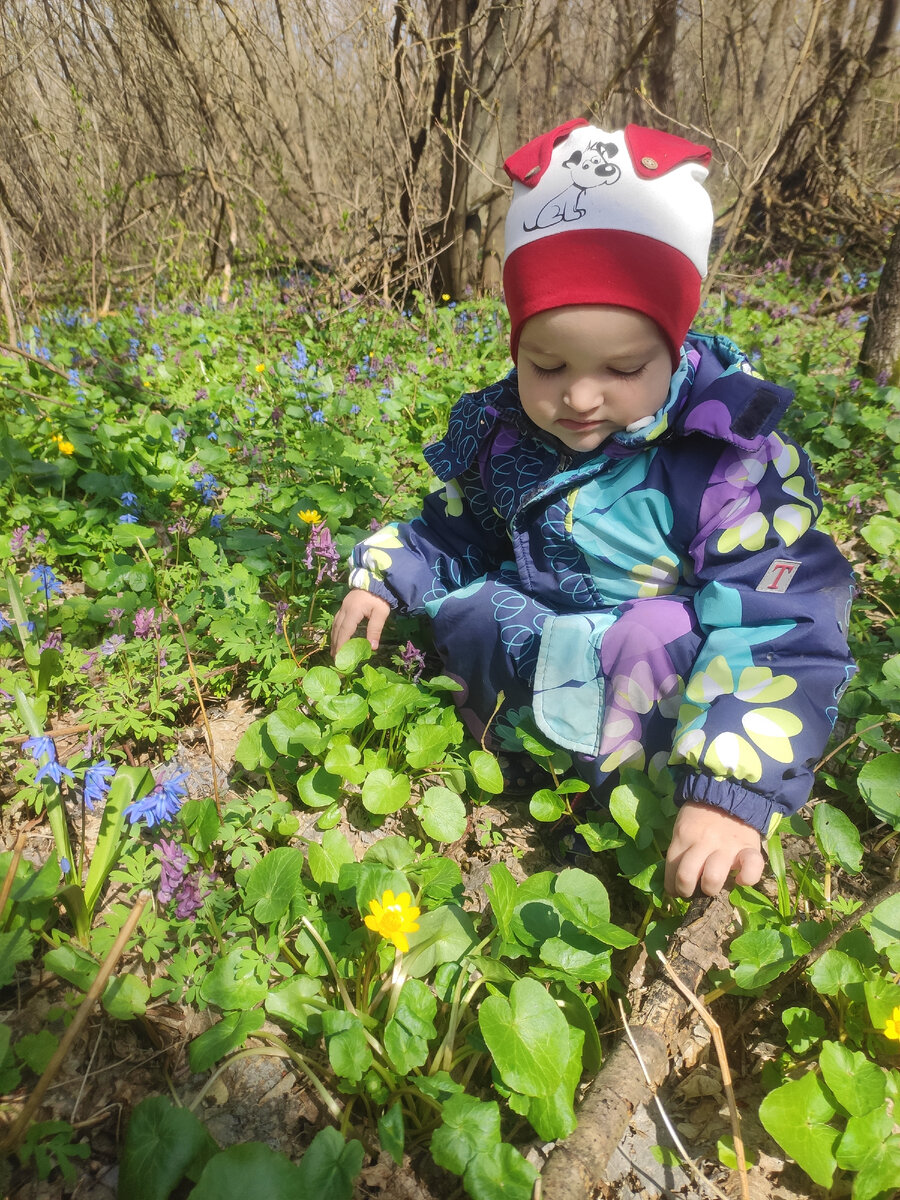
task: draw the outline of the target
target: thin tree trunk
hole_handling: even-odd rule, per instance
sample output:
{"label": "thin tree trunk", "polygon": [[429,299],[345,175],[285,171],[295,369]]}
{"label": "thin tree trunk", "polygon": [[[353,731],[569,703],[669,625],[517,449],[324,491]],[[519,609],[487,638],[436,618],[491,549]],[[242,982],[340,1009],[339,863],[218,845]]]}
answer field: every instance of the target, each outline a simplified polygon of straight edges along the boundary
{"label": "thin tree trunk", "polygon": [[894,231],[866,330],[857,369],[861,375],[874,378],[883,377],[886,382],[900,387],[900,220]]}

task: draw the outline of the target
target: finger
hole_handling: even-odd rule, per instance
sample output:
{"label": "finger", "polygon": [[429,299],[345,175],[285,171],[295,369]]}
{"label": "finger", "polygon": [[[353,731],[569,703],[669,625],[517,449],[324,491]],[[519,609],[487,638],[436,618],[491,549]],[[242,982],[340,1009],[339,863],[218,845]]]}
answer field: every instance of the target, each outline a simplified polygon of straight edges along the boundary
{"label": "finger", "polygon": [[698,853],[696,849],[689,847],[666,865],[666,890],[671,895],[688,899],[694,895],[704,863],[704,858],[702,852]]}
{"label": "finger", "polygon": [[738,854],[735,863],[736,868],[735,883],[744,886],[752,886],[759,882],[765,870],[765,860],[761,852],[755,849],[745,849]]}
{"label": "finger", "polygon": [[332,626],[331,639],[331,655],[335,655],[341,647],[354,633],[358,623],[355,619],[349,617],[343,606],[336,615]]}
{"label": "finger", "polygon": [[373,649],[377,649],[380,642],[380,638],[386,623],[390,610],[383,609],[379,606],[374,612],[370,614],[367,625],[366,635],[369,642]]}
{"label": "finger", "polygon": [[700,882],[701,889],[705,895],[714,896],[725,886],[735,862],[731,852],[726,850],[721,850],[715,852],[708,857],[703,867]]}

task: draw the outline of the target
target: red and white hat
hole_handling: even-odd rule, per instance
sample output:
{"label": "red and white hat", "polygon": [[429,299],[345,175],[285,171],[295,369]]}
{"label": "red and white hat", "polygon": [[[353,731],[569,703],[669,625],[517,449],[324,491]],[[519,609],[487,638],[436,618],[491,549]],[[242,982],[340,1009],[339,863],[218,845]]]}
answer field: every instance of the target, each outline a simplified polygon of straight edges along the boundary
{"label": "red and white hat", "polygon": [[549,309],[580,304],[608,304],[634,309],[650,317],[662,331],[677,367],[681,346],[699,306],[701,279],[705,277],[713,222],[712,203],[703,185],[712,151],[680,137],[635,125],[609,133],[577,118],[529,142],[506,160],[505,168],[513,183],[513,195],[506,222],[505,296],[511,319],[511,353],[515,361],[522,327],[530,317]]}

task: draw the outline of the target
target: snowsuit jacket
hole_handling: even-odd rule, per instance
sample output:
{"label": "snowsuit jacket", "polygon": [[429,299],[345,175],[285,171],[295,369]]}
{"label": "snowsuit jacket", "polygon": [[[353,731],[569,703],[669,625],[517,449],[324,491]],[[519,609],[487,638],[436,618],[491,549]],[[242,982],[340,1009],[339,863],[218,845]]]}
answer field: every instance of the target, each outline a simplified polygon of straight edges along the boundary
{"label": "snowsuit jacket", "polygon": [[836,718],[838,698],[854,670],[845,637],[853,574],[829,537],[814,527],[822,505],[807,455],[775,428],[792,394],[760,378],[729,339],[690,334],[665,403],[640,432],[619,431],[590,453],[577,455],[532,424],[519,403],[516,372],[477,393],[463,395],[452,410],[446,436],[423,453],[444,487],[427,497],[421,515],[408,523],[388,525],[358,545],[351,556],[351,586],[370,590],[407,614],[428,614],[447,673],[461,681],[460,711],[476,737],[488,726],[493,743],[520,750],[514,729],[532,722],[553,742],[572,751],[577,771],[594,786],[610,781],[624,765],[655,772],[675,768],[677,803],[692,800],[722,808],[766,834],[781,815],[796,811],[809,796],[813,770]]}

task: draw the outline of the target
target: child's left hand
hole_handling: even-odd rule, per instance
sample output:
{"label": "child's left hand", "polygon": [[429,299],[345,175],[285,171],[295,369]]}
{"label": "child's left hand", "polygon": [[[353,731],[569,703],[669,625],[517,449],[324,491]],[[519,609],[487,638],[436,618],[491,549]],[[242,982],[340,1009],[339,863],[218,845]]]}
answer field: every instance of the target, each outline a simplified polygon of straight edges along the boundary
{"label": "child's left hand", "polygon": [[725,885],[730,875],[734,875],[734,884],[755,885],[763,874],[765,863],[762,855],[760,834],[755,829],[728,813],[710,806],[688,801],[679,809],[666,861],[665,888],[670,895],[691,898],[699,884],[703,893],[712,897]]}

